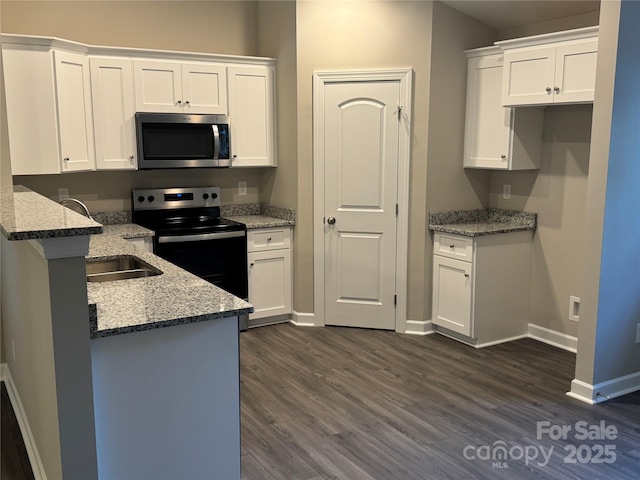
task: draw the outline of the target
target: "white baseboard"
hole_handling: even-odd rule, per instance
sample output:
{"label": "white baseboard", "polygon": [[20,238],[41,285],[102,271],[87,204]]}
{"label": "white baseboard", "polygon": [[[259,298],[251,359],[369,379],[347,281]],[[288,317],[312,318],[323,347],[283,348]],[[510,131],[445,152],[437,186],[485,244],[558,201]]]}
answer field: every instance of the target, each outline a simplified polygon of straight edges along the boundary
{"label": "white baseboard", "polygon": [[593,385],[587,383],[577,379],[574,379],[571,384],[571,391],[566,393],[568,396],[592,405],[599,403],[640,390],[640,371],[634,373],[613,379]]}
{"label": "white baseboard", "polygon": [[422,321],[414,320],[407,320],[405,324],[405,331],[402,333],[413,335],[417,335],[421,336],[428,335],[434,333],[433,325],[431,320]]}
{"label": "white baseboard", "polygon": [[19,427],[22,435],[29,460],[36,480],[47,480],[46,475],[28,420],[14,382],[7,364],[0,364],[0,377],[5,383],[11,404],[16,416]]}
{"label": "white baseboard", "polygon": [[572,336],[530,323],[528,326],[528,337],[539,341],[573,353],[577,353],[577,344],[578,342],[577,337]]}
{"label": "white baseboard", "polygon": [[293,325],[306,327],[325,326],[323,325],[317,325],[315,322],[315,313],[305,313],[301,312],[293,311],[291,320],[290,321]]}

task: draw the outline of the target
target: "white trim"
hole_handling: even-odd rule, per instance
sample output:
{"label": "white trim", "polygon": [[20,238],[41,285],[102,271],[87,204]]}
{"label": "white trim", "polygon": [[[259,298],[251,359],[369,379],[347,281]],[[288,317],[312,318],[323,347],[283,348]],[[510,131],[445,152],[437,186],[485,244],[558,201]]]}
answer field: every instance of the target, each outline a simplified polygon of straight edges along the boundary
{"label": "white trim", "polygon": [[571,391],[566,394],[571,397],[592,405],[596,404],[640,390],[640,371],[634,373],[619,377],[592,385],[577,379],[572,380],[571,387]]}
{"label": "white trim", "polygon": [[[413,99],[412,94],[412,68],[391,70],[324,72],[315,72],[313,80],[313,160],[314,182],[314,225],[321,225],[324,214],[324,186],[325,182],[324,169],[324,88],[326,84],[344,82],[400,81],[400,98],[404,120],[401,124],[398,147],[398,186],[397,201],[399,205],[399,211],[397,219],[397,241],[395,278],[397,301],[395,312],[395,331],[401,333],[407,331],[407,293],[409,198],[410,149],[411,143],[412,108]],[[314,304],[315,320],[314,325],[325,326],[325,283],[324,234],[322,228],[314,228]]]}
{"label": "white trim", "polygon": [[412,335],[417,335],[421,336],[428,335],[434,333],[433,325],[431,320],[426,321],[412,320],[407,320],[405,323],[405,331],[401,333]]}
{"label": "white trim", "polygon": [[494,44],[505,50],[509,49],[536,46],[551,43],[569,41],[573,41],[598,37],[599,33],[599,26],[587,27],[538,35],[494,42]]}
{"label": "white trim", "polygon": [[475,348],[483,348],[514,341],[522,339],[527,338],[530,336],[526,334],[522,335],[516,336],[508,338],[498,340],[474,345]]}
{"label": "white trim", "polygon": [[292,317],[289,322],[296,326],[307,327],[324,326],[324,324],[319,326],[316,322],[316,317],[314,313],[306,313],[294,311],[292,313]]}
{"label": "white trim", "polygon": [[29,240],[29,242],[36,251],[45,259],[55,259],[75,257],[84,257],[88,254],[89,248],[89,235],[79,235],[81,236],[58,237],[47,238],[35,240]]}
{"label": "white trim", "polygon": [[45,480],[47,479],[44,467],[41,460],[26,414],[14,382],[7,363],[0,364],[0,378],[4,381],[7,388],[8,395],[18,423],[32,469],[36,480]]}
{"label": "white trim", "polygon": [[530,323],[528,326],[528,337],[539,341],[573,353],[577,353],[577,337],[572,336]]}

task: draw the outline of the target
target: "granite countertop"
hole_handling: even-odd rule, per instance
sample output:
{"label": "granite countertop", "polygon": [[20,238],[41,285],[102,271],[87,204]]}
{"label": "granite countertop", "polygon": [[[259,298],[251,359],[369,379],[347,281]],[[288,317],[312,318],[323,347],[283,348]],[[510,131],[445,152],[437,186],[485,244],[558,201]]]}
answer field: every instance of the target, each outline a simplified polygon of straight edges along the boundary
{"label": "granite countertop", "polygon": [[258,214],[248,215],[241,215],[225,216],[224,218],[241,223],[245,224],[247,229],[252,229],[276,227],[289,226],[295,225],[295,221]]}
{"label": "granite countertop", "polygon": [[102,225],[72,210],[22,186],[4,187],[1,194],[0,219],[0,229],[8,240],[25,240],[88,235],[100,233],[104,230]]}
{"label": "granite countertop", "polygon": [[115,235],[125,239],[140,238],[155,236],[155,232],[154,231],[136,224],[130,223],[125,223],[127,224],[104,225],[104,235]]}
{"label": "granite countertop", "polygon": [[88,258],[107,258],[120,255],[133,255],[161,270],[163,274],[152,277],[99,283],[95,282],[87,282],[90,317],[90,337],[96,338],[128,333],[245,314],[253,312],[252,305],[241,299],[132,244],[117,235],[113,235],[107,234],[91,236]]}
{"label": "granite countertop", "polygon": [[537,223],[537,214],[510,210],[492,209],[478,209],[474,210],[461,210],[441,212],[430,212],[429,217],[429,229],[435,231],[473,237],[476,236],[507,233],[521,231],[535,231]]}

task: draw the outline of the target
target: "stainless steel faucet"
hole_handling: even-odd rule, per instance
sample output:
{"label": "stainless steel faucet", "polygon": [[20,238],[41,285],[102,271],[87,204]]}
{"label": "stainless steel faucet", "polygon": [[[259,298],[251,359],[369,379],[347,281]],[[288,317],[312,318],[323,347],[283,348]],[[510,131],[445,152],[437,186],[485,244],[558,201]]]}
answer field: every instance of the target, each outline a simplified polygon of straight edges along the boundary
{"label": "stainless steel faucet", "polygon": [[83,210],[83,214],[87,217],[92,220],[94,220],[92,216],[91,216],[87,207],[84,203],[74,198],[69,198],[64,199],[60,201],[60,204],[64,205],[68,203],[76,204],[77,205]]}

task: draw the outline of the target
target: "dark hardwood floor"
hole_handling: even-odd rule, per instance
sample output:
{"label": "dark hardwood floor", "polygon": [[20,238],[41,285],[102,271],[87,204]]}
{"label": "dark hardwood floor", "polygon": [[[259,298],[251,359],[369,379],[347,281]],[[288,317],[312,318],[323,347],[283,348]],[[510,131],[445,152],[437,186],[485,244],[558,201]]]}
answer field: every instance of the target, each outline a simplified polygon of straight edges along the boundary
{"label": "dark hardwood floor", "polygon": [[[249,330],[241,334],[242,479],[249,480],[306,480],[339,479],[349,480],[472,479],[574,479],[640,479],[640,391],[593,407],[565,396],[574,374],[574,355],[530,339],[477,350],[438,335],[423,337],[400,335],[391,332],[340,328],[302,328],[283,324]],[[2,480],[18,480],[34,478],[3,383],[2,388]],[[607,433],[610,439],[581,439],[582,432]],[[571,427],[564,438],[551,438],[547,431],[555,432],[564,426]],[[548,430],[538,436],[537,422],[547,422]]]}
{"label": "dark hardwood floor", "polygon": [[[575,355],[528,339],[478,350],[438,335],[423,337],[400,335],[391,332],[338,328],[299,328],[285,324],[249,330],[241,334],[241,370],[242,474],[244,480],[396,479],[640,479],[640,391],[593,407],[565,396],[574,375]],[[548,435],[566,426],[570,428],[565,438]],[[582,439],[586,431],[591,437],[608,433],[609,439]],[[537,422],[547,422],[548,430],[538,433]]]}
{"label": "dark hardwood floor", "polygon": [[1,386],[0,404],[1,408],[0,467],[0,478],[3,480],[30,480],[35,478],[30,464],[23,440],[18,423],[11,405],[7,390],[4,382],[0,382]]}

